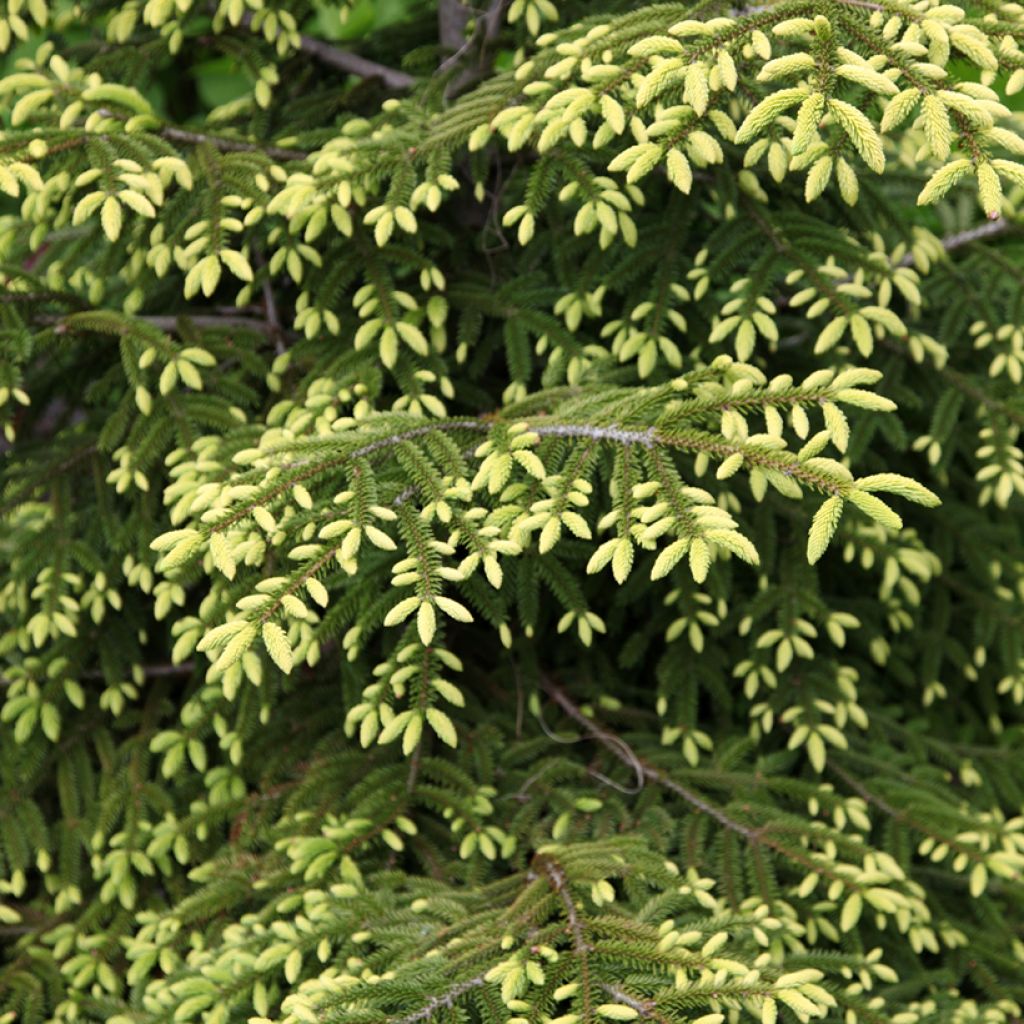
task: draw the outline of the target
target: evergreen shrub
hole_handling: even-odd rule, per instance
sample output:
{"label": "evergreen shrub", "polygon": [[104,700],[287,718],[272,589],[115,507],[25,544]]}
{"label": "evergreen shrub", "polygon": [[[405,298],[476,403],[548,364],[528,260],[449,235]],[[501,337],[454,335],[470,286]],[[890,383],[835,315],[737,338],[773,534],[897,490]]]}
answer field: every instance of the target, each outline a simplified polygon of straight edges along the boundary
{"label": "evergreen shrub", "polygon": [[0,1023],[210,1024],[708,1024],[821,1020],[845,1024],[1013,1024],[1024,1014],[1024,395],[1024,124],[1014,105],[1024,85],[1024,6],[1011,0],[780,0],[748,7],[618,0],[378,0],[0,0],[0,989]]}

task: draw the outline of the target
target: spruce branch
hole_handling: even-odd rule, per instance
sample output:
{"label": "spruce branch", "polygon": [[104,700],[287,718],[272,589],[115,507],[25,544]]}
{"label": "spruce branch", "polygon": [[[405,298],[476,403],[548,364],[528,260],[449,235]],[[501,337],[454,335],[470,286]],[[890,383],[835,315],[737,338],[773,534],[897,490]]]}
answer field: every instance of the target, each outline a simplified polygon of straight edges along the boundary
{"label": "spruce branch", "polygon": [[[884,0],[624,4],[621,0],[397,0],[396,20],[362,44],[301,35],[302,10],[200,0],[76,5],[74,46],[36,0],[0,8],[0,45],[39,36],[0,76],[0,573],[0,792],[11,796],[0,831],[0,930],[15,948],[0,964],[0,1016],[41,1024],[69,1007],[116,1024],[242,1019],[407,1024],[441,1021],[669,1024],[701,1015],[923,1023],[965,1014],[1004,1024],[1021,1017],[1022,759],[1013,755],[1024,699],[1022,535],[1024,350],[1020,218],[1024,141],[1012,98],[1024,89],[1024,11]],[[208,104],[211,46],[250,82],[238,100]],[[161,106],[167,55],[196,88]]]}
{"label": "spruce branch", "polygon": [[591,736],[637,773],[642,780],[655,782],[679,796],[697,811],[707,815],[728,830],[736,833],[749,842],[758,843],[762,841],[760,830],[748,826],[732,818],[724,811],[680,784],[652,765],[639,758],[626,742],[606,728],[591,720],[567,694],[562,688],[549,679],[542,679],[541,684],[544,690],[559,707]]}
{"label": "spruce branch", "polygon": [[678,796],[697,813],[705,815],[726,830],[739,836],[752,847],[762,847],[797,865],[804,870],[838,884],[845,890],[853,892],[863,891],[866,886],[839,873],[827,864],[813,858],[801,847],[787,845],[771,834],[772,825],[750,826],[735,818],[726,811],[682,784],[648,761],[637,756],[625,741],[603,726],[591,720],[562,688],[549,679],[541,677],[541,686],[551,699],[574,721],[625,764],[634,769],[645,782],[651,782]]}
{"label": "spruce branch", "polygon": [[932,839],[936,844],[940,843],[973,863],[984,863],[985,857],[978,850],[950,835],[942,833],[916,818],[909,812],[895,806],[872,790],[839,764],[832,761],[828,769],[851,790],[859,795],[867,804],[876,807],[888,817],[906,826],[913,831]]}
{"label": "spruce branch", "polygon": [[418,1024],[422,1021],[429,1020],[438,1010],[452,1009],[460,998],[466,993],[485,984],[485,978],[482,974],[454,984],[441,994],[430,999],[420,1008],[407,1014],[391,1019],[390,1024]]}
{"label": "spruce branch", "polygon": [[[233,139],[217,134],[206,133],[170,125],[165,125],[156,130],[158,135],[170,142],[193,146],[207,145],[223,153],[261,153],[273,159],[287,162],[306,159],[310,154],[305,151],[275,146],[258,142]],[[102,116],[123,122],[127,121],[127,116],[115,110],[102,108],[99,112]]]}
{"label": "spruce branch", "polygon": [[582,990],[582,1006],[584,1023],[592,1021],[594,1016],[593,993],[593,982],[590,961],[592,947],[570,891],[564,869],[552,855],[538,855],[535,862],[561,903],[572,940],[572,947],[576,957]]}

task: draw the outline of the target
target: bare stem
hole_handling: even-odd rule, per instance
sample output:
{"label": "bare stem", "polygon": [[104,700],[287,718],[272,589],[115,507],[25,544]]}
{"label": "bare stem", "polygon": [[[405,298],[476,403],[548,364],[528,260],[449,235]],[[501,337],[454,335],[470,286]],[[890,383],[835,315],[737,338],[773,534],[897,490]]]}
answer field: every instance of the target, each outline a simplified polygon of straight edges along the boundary
{"label": "bare stem", "polygon": [[[445,92],[445,98],[451,100],[474,85],[487,75],[491,66],[488,51],[491,45],[497,40],[504,22],[504,16],[510,0],[492,0],[487,9],[478,17],[472,37],[441,64],[437,72],[443,74],[462,65],[462,69],[448,85]],[[475,59],[468,59],[473,52]]]}
{"label": "bare stem", "polygon": [[300,39],[300,49],[327,66],[367,79],[378,79],[389,89],[397,91],[407,90],[415,84],[416,79],[407,73],[370,60],[352,52],[340,49],[320,40],[304,35]]}
{"label": "bare stem", "polygon": [[[193,314],[183,313],[179,315],[135,315],[133,319],[162,331],[173,333],[178,330],[179,320],[183,318],[199,329],[247,330],[267,334],[273,334],[273,326],[262,318],[215,313],[205,314]],[[47,314],[34,318],[34,322],[44,325],[53,325],[59,328],[63,326],[65,317]]]}
{"label": "bare stem", "polygon": [[255,142],[248,142],[210,135],[172,126],[166,126],[159,131],[160,136],[171,142],[194,145],[207,144],[223,152],[258,152],[280,161],[292,161],[305,159],[310,155],[306,151],[279,147]]}
{"label": "bare stem", "polygon": [[446,992],[428,1001],[424,1006],[401,1017],[393,1019],[392,1024],[417,1024],[432,1017],[436,1011],[443,1009],[451,1009],[462,995],[474,988],[484,985],[484,977],[481,975],[455,984]]}
{"label": "bare stem", "polygon": [[[389,89],[396,91],[403,91],[412,87],[416,82],[416,78],[404,72],[365,58],[356,53],[338,48],[325,41],[301,34],[299,47],[300,51],[312,57],[321,63],[341,71],[366,79],[378,79]],[[249,27],[252,21],[252,14],[245,13],[240,24]]]}
{"label": "bare stem", "polygon": [[[943,250],[949,252],[961,247],[1006,232],[1013,225],[1004,218],[999,218],[981,225],[941,238]],[[897,265],[901,267],[911,266],[913,262],[913,252],[907,252]]]}
{"label": "bare stem", "polygon": [[702,797],[678,783],[663,772],[639,758],[623,740],[587,717],[559,686],[546,678],[542,683],[543,688],[555,703],[574,721],[581,726],[596,740],[604,745],[618,758],[635,771],[646,781],[655,782],[681,797],[696,810],[707,815],[729,830],[752,842],[758,842],[760,838],[759,831],[733,819],[721,809],[711,804]]}

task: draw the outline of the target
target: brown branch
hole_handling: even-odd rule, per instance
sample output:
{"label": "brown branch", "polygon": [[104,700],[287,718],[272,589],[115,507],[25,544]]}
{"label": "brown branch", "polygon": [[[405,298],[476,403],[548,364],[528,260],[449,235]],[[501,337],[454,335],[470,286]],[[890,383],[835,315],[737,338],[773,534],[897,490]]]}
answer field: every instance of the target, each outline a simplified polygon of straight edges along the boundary
{"label": "brown branch", "polygon": [[733,818],[723,809],[711,803],[637,755],[624,740],[586,716],[561,687],[542,676],[541,686],[551,699],[572,719],[628,766],[642,773],[643,782],[651,781],[680,797],[698,812],[706,815],[753,846],[769,849],[830,881],[837,881],[850,890],[862,890],[864,886],[854,882],[815,860],[804,850],[790,848],[769,834],[770,824],[753,827]]}
{"label": "brown branch", "polygon": [[547,879],[552,890],[559,898],[565,909],[567,923],[573,938],[574,951],[583,958],[590,949],[590,945],[586,939],[576,906],[568,889],[568,881],[562,866],[548,855],[539,855],[537,859],[539,867]]}
{"label": "brown branch", "polygon": [[455,984],[446,992],[428,1001],[424,1006],[401,1017],[393,1018],[391,1024],[418,1024],[418,1022],[428,1020],[439,1009],[451,1009],[462,995],[474,988],[482,986],[485,982],[484,976],[480,975]]}
{"label": "brown branch", "polygon": [[[195,668],[195,661],[189,660],[178,664],[156,664],[143,666],[144,675],[146,679],[183,676],[191,674]],[[106,679],[105,673],[100,669],[83,672],[80,677],[85,680],[95,680]]]}
{"label": "brown branch", "polygon": [[[327,66],[366,79],[376,79],[389,89],[402,92],[412,87],[417,81],[415,77],[404,72],[365,58],[356,53],[338,48],[327,42],[305,35],[300,35],[299,51],[307,54]],[[246,27],[250,27],[253,17],[252,13],[247,13],[242,16],[241,24]]]}
{"label": "brown branch", "polygon": [[608,984],[602,984],[601,989],[614,1000],[636,1010],[642,1018],[652,1020],[660,1024],[668,1024],[668,1019],[657,1011],[656,1003],[653,999],[643,1000],[632,996],[619,987]]}
{"label": "brown branch", "polygon": [[464,36],[465,28],[471,16],[471,11],[459,0],[439,0],[438,7],[438,38],[442,49],[454,52],[459,51],[464,44]]}
{"label": "brown branch", "polygon": [[755,843],[762,841],[760,831],[734,820],[721,809],[711,804],[702,797],[686,788],[663,772],[638,757],[623,740],[587,717],[559,686],[548,680],[542,679],[541,685],[554,702],[574,721],[585,729],[596,740],[604,745],[618,758],[637,772],[644,781],[653,781],[681,797],[698,811],[707,815],[726,828]]}
{"label": "brown branch", "polygon": [[561,687],[542,676],[541,685],[544,690],[571,719],[581,725],[619,759],[632,768],[638,767],[643,773],[644,780],[656,783],[685,801],[698,813],[705,814],[752,845],[769,849],[832,882],[841,882],[847,889],[862,890],[863,886],[842,877],[838,872],[816,861],[804,851],[790,849],[769,835],[770,823],[754,827],[742,823],[677,781],[670,775],[637,756],[627,742],[597,723],[590,720]]}
{"label": "brown branch", "polygon": [[[271,334],[275,332],[274,325],[261,318],[214,313],[204,314],[194,314],[183,313],[179,315],[136,315],[133,319],[162,331],[174,333],[178,330],[179,320],[184,319],[199,329],[251,330],[258,333]],[[35,318],[35,323],[69,329],[64,322],[66,318],[58,315],[45,314]]]}
{"label": "brown branch", "polygon": [[[1013,227],[1013,223],[1002,217],[973,228],[942,237],[941,244],[945,252],[949,252],[972,243],[1004,233]],[[895,266],[902,267],[908,267],[913,265],[914,259],[912,251],[908,251]]]}
{"label": "brown branch", "polygon": [[275,160],[284,161],[304,160],[310,155],[307,151],[280,147],[253,142],[248,142],[215,136],[172,126],[166,126],[156,133],[168,141],[192,145],[207,144],[223,152],[251,152],[262,153]]}
{"label": "brown branch", "polygon": [[864,800],[868,804],[874,806],[894,820],[931,839],[936,843],[947,845],[952,852],[965,856],[976,863],[985,863],[985,857],[981,852],[964,844],[956,839],[939,833],[913,818],[908,812],[895,807],[882,797],[871,791],[858,780],[830,759],[828,769]]}
{"label": "brown branch", "polygon": [[184,319],[196,327],[203,329],[232,329],[249,330],[260,333],[273,333],[273,326],[261,318],[212,314],[192,314],[184,313],[179,315],[169,315],[141,316],[136,318],[150,325],[169,332],[177,331],[179,319]]}
{"label": "brown branch", "polygon": [[593,1005],[592,982],[589,959],[592,948],[586,937],[585,932],[570,891],[564,869],[558,862],[548,855],[538,855],[534,862],[543,874],[552,890],[559,898],[565,910],[567,926],[572,936],[573,948],[578,960],[582,984],[583,1010],[583,1024],[589,1024],[593,1019]]}
{"label": "brown branch", "polygon": [[[285,332],[282,325],[271,276],[269,270],[262,284],[262,291],[268,332],[275,345],[275,350],[279,356],[286,351]],[[257,266],[261,267],[265,264],[262,256],[257,253],[254,254]]]}
{"label": "brown branch", "polygon": [[[306,159],[310,154],[306,151],[283,148],[256,142],[250,142],[211,135],[174,126],[164,126],[155,133],[168,141],[191,145],[209,145],[223,152],[250,152],[261,153],[276,160],[285,161]],[[120,122],[128,121],[126,115],[107,109],[98,111],[104,116]]]}
{"label": "brown branch", "polygon": [[367,79],[377,79],[390,90],[403,91],[415,86],[416,78],[407,73],[370,60],[350,51],[342,50],[323,41],[302,34],[300,38],[300,50],[326,65],[353,75]]}
{"label": "brown branch", "polygon": [[445,100],[452,100],[487,76],[492,63],[488,56],[489,47],[497,40],[504,23],[504,14],[511,0],[492,0],[487,9],[479,16],[470,39],[440,65],[437,74],[444,74],[462,65],[468,54],[475,51],[475,61],[467,61],[459,74],[454,77],[445,90]]}

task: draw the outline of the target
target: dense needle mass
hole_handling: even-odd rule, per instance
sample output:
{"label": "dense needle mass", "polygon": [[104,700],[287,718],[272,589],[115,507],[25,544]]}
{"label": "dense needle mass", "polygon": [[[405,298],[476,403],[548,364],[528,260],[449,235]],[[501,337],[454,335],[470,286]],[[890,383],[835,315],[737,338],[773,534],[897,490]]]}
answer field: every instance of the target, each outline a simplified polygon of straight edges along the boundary
{"label": "dense needle mass", "polygon": [[710,1024],[822,1020],[845,1024],[1014,1024],[1024,1017],[1024,455],[1024,240],[1020,211],[1024,188],[1024,8],[1015,3],[789,0],[761,5],[496,0],[478,9],[455,0],[0,2],[0,1024],[265,1024]]}

